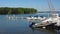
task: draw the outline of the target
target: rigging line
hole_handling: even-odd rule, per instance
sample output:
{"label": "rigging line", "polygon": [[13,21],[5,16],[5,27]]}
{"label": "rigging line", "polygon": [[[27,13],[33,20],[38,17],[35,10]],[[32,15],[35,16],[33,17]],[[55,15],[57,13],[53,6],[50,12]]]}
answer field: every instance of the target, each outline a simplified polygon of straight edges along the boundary
{"label": "rigging line", "polygon": [[[55,9],[52,3],[52,0],[47,0],[49,9],[50,9],[49,12],[50,10],[50,14],[56,13],[54,11]],[[49,14],[48,17],[50,16]]]}
{"label": "rigging line", "polygon": [[50,11],[54,11],[55,9],[52,3],[52,0],[47,0],[48,2],[48,4]]}

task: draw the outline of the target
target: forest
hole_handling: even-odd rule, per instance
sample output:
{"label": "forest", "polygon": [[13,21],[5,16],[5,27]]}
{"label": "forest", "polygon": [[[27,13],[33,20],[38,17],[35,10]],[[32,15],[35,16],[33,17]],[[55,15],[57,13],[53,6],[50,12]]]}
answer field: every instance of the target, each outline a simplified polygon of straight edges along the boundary
{"label": "forest", "polygon": [[37,10],[33,8],[12,8],[4,7],[0,7],[0,14],[32,14],[37,12]]}

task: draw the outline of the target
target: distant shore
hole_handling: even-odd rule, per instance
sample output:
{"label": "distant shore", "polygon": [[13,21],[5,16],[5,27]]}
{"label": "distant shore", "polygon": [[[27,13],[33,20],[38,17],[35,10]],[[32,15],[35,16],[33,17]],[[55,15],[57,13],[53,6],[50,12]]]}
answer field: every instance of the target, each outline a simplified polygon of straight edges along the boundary
{"label": "distant shore", "polygon": [[37,13],[37,10],[33,8],[12,8],[4,7],[0,7],[0,15],[3,14],[30,14]]}
{"label": "distant shore", "polygon": [[50,12],[60,13],[60,11],[40,11],[37,13],[52,13]]}

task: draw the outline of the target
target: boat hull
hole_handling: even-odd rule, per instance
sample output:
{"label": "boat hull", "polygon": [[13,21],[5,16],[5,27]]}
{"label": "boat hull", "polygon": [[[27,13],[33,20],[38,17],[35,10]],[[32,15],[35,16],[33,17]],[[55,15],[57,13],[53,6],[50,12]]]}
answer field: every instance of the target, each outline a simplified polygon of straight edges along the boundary
{"label": "boat hull", "polygon": [[50,24],[45,26],[37,26],[33,24],[31,25],[30,26],[34,28],[42,28],[45,29],[43,28],[47,29],[51,29],[60,30],[60,26],[55,26],[55,23]]}

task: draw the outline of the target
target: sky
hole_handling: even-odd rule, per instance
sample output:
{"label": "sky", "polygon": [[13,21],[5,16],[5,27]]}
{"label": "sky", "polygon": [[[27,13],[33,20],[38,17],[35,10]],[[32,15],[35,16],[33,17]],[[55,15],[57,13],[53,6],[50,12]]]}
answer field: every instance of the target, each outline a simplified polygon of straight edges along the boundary
{"label": "sky", "polygon": [[[17,7],[30,8],[34,8],[38,10],[39,11],[49,11],[50,10],[48,4],[48,0],[0,0],[0,7]],[[55,11],[60,11],[60,0],[52,0],[52,3],[55,9]]]}

